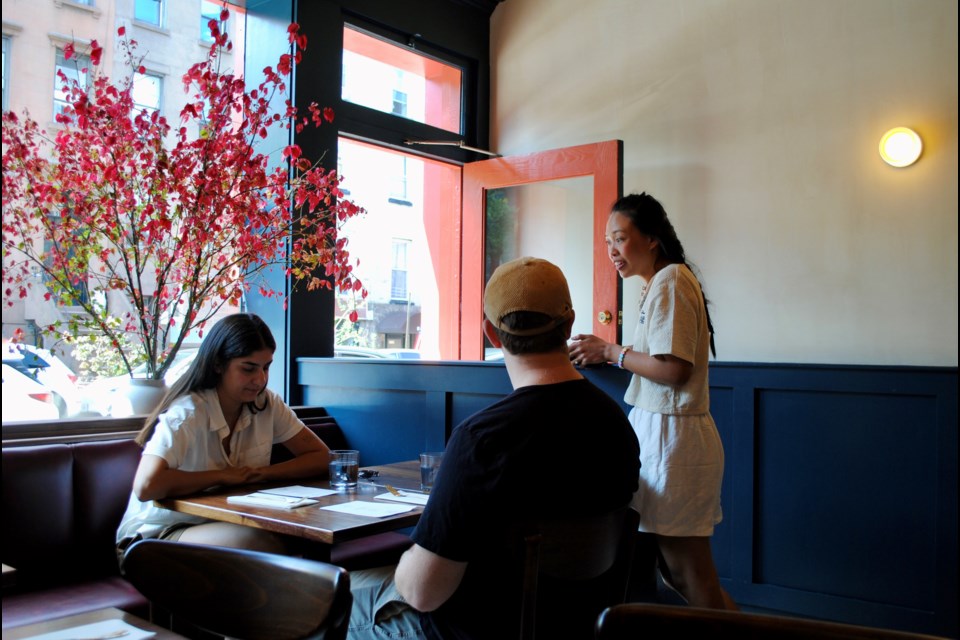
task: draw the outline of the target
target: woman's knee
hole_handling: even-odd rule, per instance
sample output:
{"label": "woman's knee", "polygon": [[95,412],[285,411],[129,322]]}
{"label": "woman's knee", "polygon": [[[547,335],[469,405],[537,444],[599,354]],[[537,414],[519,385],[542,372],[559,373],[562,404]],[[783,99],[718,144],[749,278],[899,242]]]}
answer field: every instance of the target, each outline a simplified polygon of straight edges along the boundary
{"label": "woman's knee", "polygon": [[183,542],[244,549],[271,553],[284,554],[287,550],[281,538],[272,533],[254,528],[228,523],[210,523],[195,526],[185,530],[179,539]]}

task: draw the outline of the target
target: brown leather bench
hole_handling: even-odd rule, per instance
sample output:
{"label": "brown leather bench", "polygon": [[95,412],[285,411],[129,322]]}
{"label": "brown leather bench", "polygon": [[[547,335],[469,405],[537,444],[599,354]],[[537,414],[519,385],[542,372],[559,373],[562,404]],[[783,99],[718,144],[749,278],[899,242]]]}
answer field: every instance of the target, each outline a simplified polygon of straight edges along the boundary
{"label": "brown leather bench", "polygon": [[[116,607],[145,618],[149,615],[147,600],[120,576],[114,547],[116,530],[125,511],[141,450],[132,440],[105,441],[3,448],[2,455],[2,562],[16,568],[14,586],[3,590],[3,629],[108,607]],[[330,554],[332,562],[350,570],[393,563],[410,544],[409,537],[401,533],[385,533],[334,546]],[[313,408],[302,419],[332,448],[348,448],[348,441],[334,419]],[[278,461],[287,451],[280,446],[275,451]]]}

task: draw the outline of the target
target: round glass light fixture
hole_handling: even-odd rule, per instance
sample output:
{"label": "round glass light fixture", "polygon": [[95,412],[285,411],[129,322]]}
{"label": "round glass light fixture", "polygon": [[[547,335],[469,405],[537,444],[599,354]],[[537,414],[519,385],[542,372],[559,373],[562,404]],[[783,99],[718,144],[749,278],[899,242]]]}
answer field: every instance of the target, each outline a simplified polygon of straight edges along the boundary
{"label": "round glass light fixture", "polygon": [[905,167],[914,163],[920,155],[922,150],[922,142],[917,132],[905,127],[896,127],[886,132],[882,137],[879,144],[879,152],[884,161],[894,167]]}

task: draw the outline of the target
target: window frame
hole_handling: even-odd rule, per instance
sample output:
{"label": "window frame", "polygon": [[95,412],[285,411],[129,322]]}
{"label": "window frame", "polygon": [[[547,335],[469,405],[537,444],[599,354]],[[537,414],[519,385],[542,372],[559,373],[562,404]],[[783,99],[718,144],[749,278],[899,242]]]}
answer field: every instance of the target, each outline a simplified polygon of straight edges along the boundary
{"label": "window frame", "polygon": [[[164,116],[164,94],[165,74],[152,70],[148,66],[143,73],[135,72],[133,77],[134,87],[131,97],[134,98],[134,110],[133,117],[146,110],[149,117],[154,109],[160,116]],[[149,105],[142,103],[136,101],[136,77],[155,78],[158,82],[158,96],[157,105],[155,108]]]}
{"label": "window frame", "polygon": [[57,41],[54,45],[55,50],[54,57],[52,103],[52,113],[54,119],[63,112],[64,107],[69,106],[69,102],[58,98],[58,93],[64,93],[61,88],[62,84],[58,74],[61,68],[60,61],[63,60],[63,68],[69,67],[71,71],[75,71],[78,81],[84,67],[85,69],[84,78],[86,91],[90,91],[92,84],[92,60],[87,53],[75,53],[68,61],[65,57],[64,44]]}
{"label": "window frame", "polygon": [[[465,145],[480,148],[486,148],[486,128],[478,126],[478,107],[475,97],[481,93],[478,86],[477,62],[465,55],[456,53],[433,44],[421,35],[410,36],[402,32],[368,20],[345,11],[342,27],[352,28],[402,47],[409,47],[424,55],[461,69],[461,115],[460,134],[409,119],[404,116],[379,111],[372,108],[338,99],[339,107],[337,122],[341,136],[400,148],[410,153],[461,164],[486,157],[457,147],[439,146],[426,148],[409,145],[408,141],[425,140],[463,141]],[[342,51],[342,31],[340,35]]]}
{"label": "window frame", "polygon": [[[219,19],[223,6],[212,0],[200,0],[200,21],[201,19],[199,41],[205,45],[213,44],[213,39],[210,35],[209,22],[212,19],[218,22],[221,33],[229,33],[228,28],[228,23]],[[208,4],[213,8],[214,12],[211,16],[204,13],[204,4]]]}
{"label": "window frame", "polygon": [[2,33],[2,69],[0,69],[2,76],[2,94],[0,94],[0,102],[2,102],[2,110],[7,111],[9,107],[10,67],[10,61],[12,53],[12,36],[6,33]]}
{"label": "window frame", "polygon": [[167,0],[144,0],[142,1],[154,2],[158,5],[157,18],[156,22],[138,17],[137,10],[141,0],[133,0],[133,18],[135,23],[159,29],[166,29],[166,24]]}

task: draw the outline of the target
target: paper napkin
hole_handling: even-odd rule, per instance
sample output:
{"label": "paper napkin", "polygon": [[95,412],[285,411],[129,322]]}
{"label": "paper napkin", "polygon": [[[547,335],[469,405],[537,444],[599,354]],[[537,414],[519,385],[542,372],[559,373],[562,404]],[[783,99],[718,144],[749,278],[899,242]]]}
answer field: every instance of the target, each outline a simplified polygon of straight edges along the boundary
{"label": "paper napkin", "polygon": [[262,489],[259,493],[275,494],[276,495],[301,498],[316,498],[338,494],[336,490],[327,489],[297,485],[280,487],[269,489]]}
{"label": "paper napkin", "polygon": [[280,495],[263,492],[256,492],[251,494],[235,496],[228,496],[227,502],[233,504],[238,504],[246,506],[279,508],[286,509],[291,509],[316,504],[317,500]]}
{"label": "paper napkin", "polygon": [[379,494],[374,497],[375,499],[413,504],[421,506],[425,506],[429,498],[429,494],[409,493],[400,490],[401,495],[398,496],[390,493]]}
{"label": "paper napkin", "polygon": [[412,511],[414,507],[395,504],[380,504],[367,501],[356,500],[349,502],[323,507],[321,509],[337,512],[369,517],[378,518],[386,517]]}
{"label": "paper napkin", "polygon": [[81,638],[121,637],[125,640],[142,640],[156,636],[155,632],[144,630],[129,624],[120,619],[111,619],[94,623],[72,627],[31,637],[25,640],[73,640]]}

